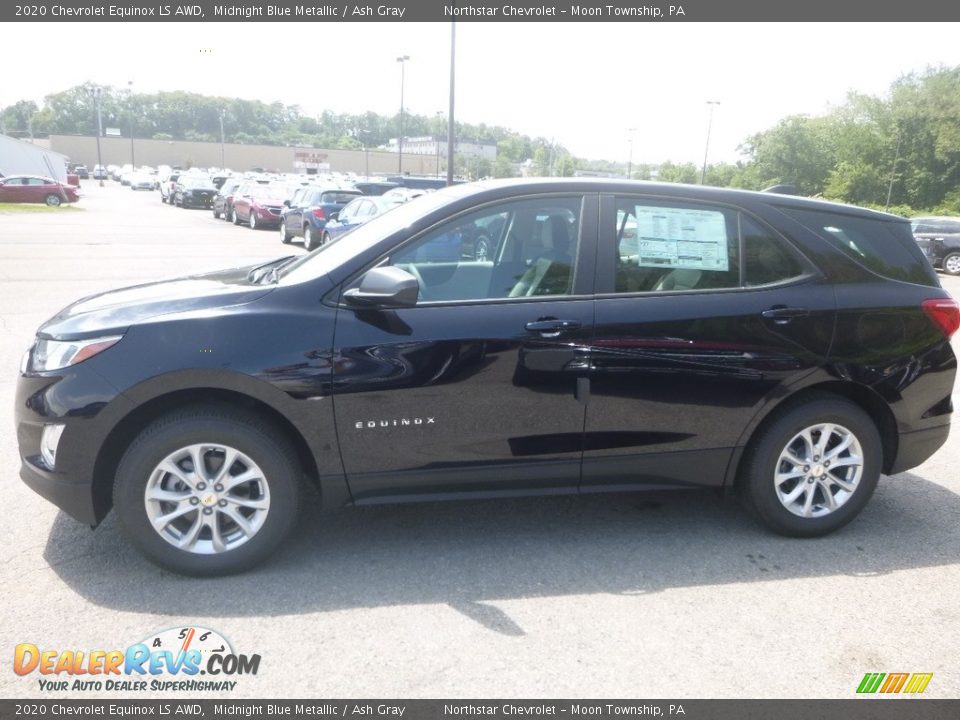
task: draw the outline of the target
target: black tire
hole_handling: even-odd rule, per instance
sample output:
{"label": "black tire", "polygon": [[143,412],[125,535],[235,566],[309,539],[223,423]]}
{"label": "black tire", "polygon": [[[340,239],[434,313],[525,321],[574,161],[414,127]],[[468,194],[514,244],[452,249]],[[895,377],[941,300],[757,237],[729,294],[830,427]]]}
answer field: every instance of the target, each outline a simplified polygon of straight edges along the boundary
{"label": "black tire", "polygon": [[235,223],[235,214],[231,205],[230,207],[226,208],[225,215],[225,220],[230,223]]}
{"label": "black tire", "polygon": [[235,208],[231,208],[231,216],[233,224],[238,225],[242,224],[240,217]]}
{"label": "black tire", "polygon": [[292,236],[287,231],[286,225],[285,221],[281,221],[279,230],[282,244],[288,244],[292,242]]}
{"label": "black tire", "polygon": [[251,230],[259,230],[258,225],[256,217],[256,212],[251,209],[248,218],[247,222],[248,226]]}
{"label": "black tire", "polygon": [[[117,469],[113,492],[113,500],[122,532],[133,545],[153,562],[173,572],[197,576],[217,576],[245,571],[265,560],[289,536],[296,524],[300,505],[299,466],[295,450],[281,433],[249,411],[228,406],[215,405],[208,407],[191,407],[175,411],[161,417],[142,431],[125,452]],[[207,554],[179,549],[154,529],[146,511],[145,494],[149,480],[161,461],[180,449],[199,443],[221,444],[236,449],[254,461],[262,472],[269,492],[269,506],[261,526],[245,541],[234,548]],[[197,510],[186,513],[185,518],[202,510],[202,504],[196,504]],[[198,537],[210,531],[204,527]]]}
{"label": "black tire", "polygon": [[325,231],[324,232],[321,239],[321,245],[325,245],[331,242],[331,238],[329,234]]}
{"label": "black tire", "polygon": [[953,252],[944,257],[942,264],[942,269],[946,274],[954,276],[960,275],[960,252]]}
{"label": "black tire", "polygon": [[[825,393],[819,393],[786,406],[760,427],[750,444],[740,467],[738,487],[747,507],[765,524],[777,533],[793,537],[816,537],[828,534],[846,525],[862,510],[875,490],[882,467],[882,443],[876,425],[863,409],[850,401]],[[778,470],[790,470],[790,461],[781,466],[781,455],[802,430],[824,423],[836,424],[849,431],[862,448],[861,476],[854,489],[837,508],[819,516],[804,517],[793,513],[780,500],[774,478]],[[818,463],[794,468],[809,469],[811,476],[797,478],[797,483],[780,485],[786,494],[800,486],[813,485],[813,497],[825,500],[824,492],[814,476]],[[823,510],[824,501],[813,504],[815,511]],[[822,478],[832,478],[831,472],[824,468]]]}
{"label": "black tire", "polygon": [[304,246],[307,251],[311,251],[317,247],[317,243],[311,226],[309,224],[304,226],[303,234],[304,238]]}
{"label": "black tire", "polygon": [[59,195],[50,193],[45,198],[45,205],[52,207],[58,207],[61,203],[61,199]]}
{"label": "black tire", "polygon": [[167,199],[161,192],[160,195],[161,201],[164,205],[165,204],[167,203]]}
{"label": "black tire", "polygon": [[220,219],[220,217],[221,213],[215,208],[212,209],[213,218],[216,219]]}

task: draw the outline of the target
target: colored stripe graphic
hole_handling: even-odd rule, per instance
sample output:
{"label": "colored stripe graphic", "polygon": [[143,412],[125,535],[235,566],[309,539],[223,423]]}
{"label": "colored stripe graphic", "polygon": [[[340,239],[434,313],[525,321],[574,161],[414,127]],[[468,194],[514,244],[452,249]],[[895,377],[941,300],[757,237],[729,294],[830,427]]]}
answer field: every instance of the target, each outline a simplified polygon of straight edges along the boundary
{"label": "colored stripe graphic", "polygon": [[859,686],[857,689],[856,693],[872,693],[876,692],[885,676],[885,673],[866,673]]}
{"label": "colored stripe graphic", "polygon": [[880,693],[899,693],[909,677],[909,673],[890,673],[880,689]]}
{"label": "colored stripe graphic", "polygon": [[923,693],[932,678],[933,674],[931,673],[914,673],[904,690],[905,693],[912,693],[916,694]]}

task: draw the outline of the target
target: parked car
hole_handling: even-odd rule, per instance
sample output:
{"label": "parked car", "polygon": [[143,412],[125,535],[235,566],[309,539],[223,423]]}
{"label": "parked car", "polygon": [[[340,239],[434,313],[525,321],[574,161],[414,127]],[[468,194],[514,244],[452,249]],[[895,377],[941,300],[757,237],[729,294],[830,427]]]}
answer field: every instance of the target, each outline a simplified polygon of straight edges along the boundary
{"label": "parked car", "polygon": [[162,203],[170,202],[173,205],[173,196],[180,173],[175,171],[167,175],[160,177],[158,187]]}
{"label": "parked car", "polygon": [[109,174],[108,170],[101,165],[95,165],[92,174],[93,179],[98,180],[104,180],[109,179]]}
{"label": "parked car", "polygon": [[129,185],[132,191],[143,190],[154,190],[157,186],[157,181],[155,176],[142,172],[135,172],[129,175]]}
{"label": "parked car", "polygon": [[[960,310],[917,247],[907,221],[892,215],[809,199],[695,186],[589,179],[478,182],[444,189],[380,215],[311,254],[95,295],[71,304],[41,326],[21,365],[14,406],[23,481],[77,520],[95,527],[112,508],[125,538],[155,562],[176,572],[208,576],[244,570],[272,555],[295,527],[303,483],[313,484],[326,507],[394,501],[702,487],[732,490],[772,530],[790,536],[820,536],[843,527],[862,511],[882,474],[900,473],[927,460],[948,438],[957,361],[949,341],[960,324]],[[500,229],[490,259],[432,260],[465,223]],[[642,242],[622,247],[621,231],[630,220]]]}
{"label": "parked car", "polygon": [[280,234],[282,243],[289,243],[296,237],[303,236],[305,248],[310,251],[320,244],[329,217],[343,208],[348,203],[355,198],[362,197],[358,190],[327,189],[308,186],[297,190],[290,201],[287,201],[281,215]]}
{"label": "parked car", "polygon": [[385,192],[382,196],[398,202],[406,202],[421,196],[431,191],[415,188],[398,187]]}
{"label": "parked car", "polygon": [[358,181],[353,183],[353,187],[366,195],[374,195],[379,196],[390,190],[401,186],[397,183],[386,181]]}
{"label": "parked car", "polygon": [[221,216],[229,222],[233,222],[232,209],[232,202],[234,193],[246,182],[240,178],[229,178],[223,183],[214,199],[212,207],[213,217],[218,220]]}
{"label": "parked car", "polygon": [[918,244],[933,266],[951,275],[960,275],[960,217],[918,217],[911,220],[913,234]]}
{"label": "parked car", "polygon": [[74,172],[80,180],[89,178],[89,173],[88,168],[84,165],[78,165],[74,168]]}
{"label": "parked car", "polygon": [[78,186],[66,184],[59,184],[53,178],[38,176],[18,175],[0,178],[0,202],[7,203],[44,203],[50,206],[58,206],[64,202],[71,203],[79,200]]}
{"label": "parked car", "polygon": [[400,199],[389,197],[385,196],[360,196],[350,201],[338,212],[333,213],[327,221],[322,234],[322,245],[341,236],[349,231],[383,213],[394,208],[403,203]]}
{"label": "parked car", "polygon": [[284,201],[288,200],[292,194],[290,186],[271,183],[267,185],[252,183],[244,186],[235,193],[233,200],[233,224],[247,224],[251,229],[274,228],[279,227],[281,220],[281,214],[284,208]]}
{"label": "parked car", "polygon": [[208,176],[197,174],[181,174],[176,183],[172,203],[183,208],[199,207],[208,209],[212,207],[217,191],[216,187]]}

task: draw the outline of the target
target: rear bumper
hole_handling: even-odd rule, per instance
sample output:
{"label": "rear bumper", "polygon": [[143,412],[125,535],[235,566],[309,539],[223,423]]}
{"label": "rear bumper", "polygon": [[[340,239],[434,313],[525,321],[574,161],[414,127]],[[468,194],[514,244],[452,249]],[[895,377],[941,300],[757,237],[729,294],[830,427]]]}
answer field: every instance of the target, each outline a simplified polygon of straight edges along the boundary
{"label": "rear bumper", "polygon": [[888,474],[894,474],[908,470],[921,464],[931,457],[947,440],[950,428],[950,424],[945,424],[936,427],[908,433],[904,433],[899,436],[899,444],[897,456]]}

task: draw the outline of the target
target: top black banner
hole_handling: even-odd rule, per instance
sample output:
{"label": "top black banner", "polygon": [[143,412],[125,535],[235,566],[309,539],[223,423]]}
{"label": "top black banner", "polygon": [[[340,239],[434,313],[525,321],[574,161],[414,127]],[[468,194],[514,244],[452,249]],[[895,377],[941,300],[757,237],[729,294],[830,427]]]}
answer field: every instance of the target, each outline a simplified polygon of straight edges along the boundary
{"label": "top black banner", "polygon": [[806,0],[802,2],[772,2],[768,0],[672,0],[668,3],[651,0],[647,2],[477,2],[426,0],[390,0],[386,2],[344,2],[320,3],[285,0],[217,2],[194,0],[189,4],[129,1],[77,0],[41,1],[5,4],[0,9],[0,22],[100,22],[107,21],[178,22],[252,22],[275,21],[362,22],[538,21],[563,22],[796,22],[800,21],[859,22],[960,21],[960,3],[946,3],[941,0],[873,0],[869,2],[844,0]]}

